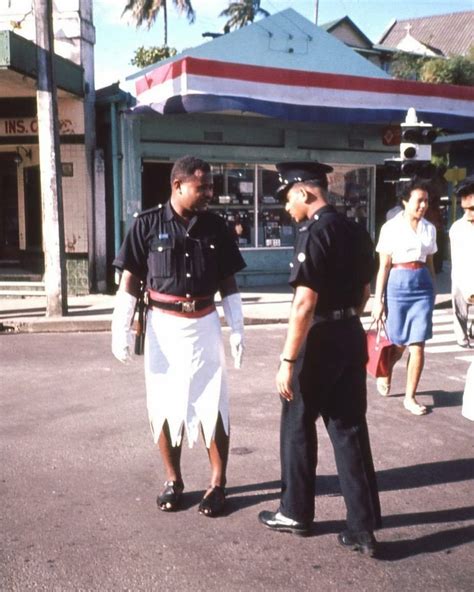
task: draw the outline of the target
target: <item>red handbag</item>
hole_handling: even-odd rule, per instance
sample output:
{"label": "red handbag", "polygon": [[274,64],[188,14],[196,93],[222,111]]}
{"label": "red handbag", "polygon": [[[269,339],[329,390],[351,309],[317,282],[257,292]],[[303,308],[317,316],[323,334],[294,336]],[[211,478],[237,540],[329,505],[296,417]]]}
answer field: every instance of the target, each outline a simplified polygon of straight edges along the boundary
{"label": "red handbag", "polygon": [[371,328],[373,324],[368,328],[367,335],[368,358],[367,367],[367,372],[374,377],[387,377],[389,374],[389,370],[391,350],[393,345],[387,336],[384,322],[378,323],[376,330]]}

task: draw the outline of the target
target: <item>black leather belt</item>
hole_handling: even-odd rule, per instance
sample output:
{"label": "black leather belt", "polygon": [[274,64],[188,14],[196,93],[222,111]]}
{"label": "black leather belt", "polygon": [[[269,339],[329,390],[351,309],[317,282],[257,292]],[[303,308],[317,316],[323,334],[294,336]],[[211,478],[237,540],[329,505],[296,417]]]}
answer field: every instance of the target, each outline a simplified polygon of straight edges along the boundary
{"label": "black leather belt", "polygon": [[357,311],[355,307],[346,307],[348,308],[337,309],[325,312],[325,313],[317,314],[313,317],[315,322],[334,321],[349,319],[357,315]]}
{"label": "black leather belt", "polygon": [[182,301],[168,302],[159,301],[149,298],[148,302],[150,306],[166,310],[168,310],[180,313],[191,313],[205,309],[214,304],[213,298],[209,298],[197,300]]}

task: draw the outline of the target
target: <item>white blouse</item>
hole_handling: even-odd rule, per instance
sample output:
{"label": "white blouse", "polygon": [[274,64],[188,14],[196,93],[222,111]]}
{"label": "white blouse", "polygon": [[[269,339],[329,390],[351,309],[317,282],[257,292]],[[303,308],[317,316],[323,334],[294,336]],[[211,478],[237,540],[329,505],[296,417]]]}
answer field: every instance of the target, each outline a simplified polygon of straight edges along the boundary
{"label": "white blouse", "polygon": [[449,233],[451,249],[452,275],[452,282],[454,286],[458,287],[466,298],[474,293],[474,263],[473,259],[474,249],[474,223],[468,222],[466,215],[452,224]]}
{"label": "white blouse", "polygon": [[423,218],[418,222],[416,230],[412,228],[409,222],[405,217],[404,212],[401,212],[393,218],[385,223],[381,229],[378,243],[376,247],[377,252],[390,255],[392,259],[392,264],[411,262],[415,261],[426,262],[427,256],[436,253],[437,249],[436,240],[436,230],[435,226]]}

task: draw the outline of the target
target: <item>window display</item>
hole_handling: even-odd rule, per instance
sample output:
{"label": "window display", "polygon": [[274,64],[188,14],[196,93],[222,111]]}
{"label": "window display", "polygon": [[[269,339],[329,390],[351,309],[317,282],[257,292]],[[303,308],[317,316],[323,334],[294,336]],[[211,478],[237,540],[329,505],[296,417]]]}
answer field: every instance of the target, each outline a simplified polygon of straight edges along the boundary
{"label": "window display", "polygon": [[[236,240],[241,248],[259,247],[276,248],[293,247],[296,236],[296,227],[283,204],[276,199],[276,191],[280,184],[274,165],[235,163],[212,164],[214,183],[214,197],[210,207],[223,217],[234,234]],[[368,228],[370,220],[369,214],[374,190],[374,167],[359,165],[333,165],[335,170],[328,175],[329,187],[329,201],[340,211]]]}

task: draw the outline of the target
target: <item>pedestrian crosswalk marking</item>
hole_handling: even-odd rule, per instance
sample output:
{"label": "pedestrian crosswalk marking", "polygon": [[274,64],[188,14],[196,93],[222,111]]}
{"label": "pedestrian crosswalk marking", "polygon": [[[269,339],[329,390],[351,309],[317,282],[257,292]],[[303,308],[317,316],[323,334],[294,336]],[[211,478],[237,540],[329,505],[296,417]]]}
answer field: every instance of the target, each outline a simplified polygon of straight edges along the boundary
{"label": "pedestrian crosswalk marking", "polygon": [[[446,354],[448,353],[457,354],[456,359],[469,362],[473,359],[470,350],[465,350],[458,345],[454,334],[452,309],[433,310],[433,337],[425,343],[425,353],[429,355]],[[364,329],[367,331],[372,324],[372,319],[368,316],[361,318]],[[466,351],[466,355],[461,354]],[[374,328],[375,324],[371,327]]]}

